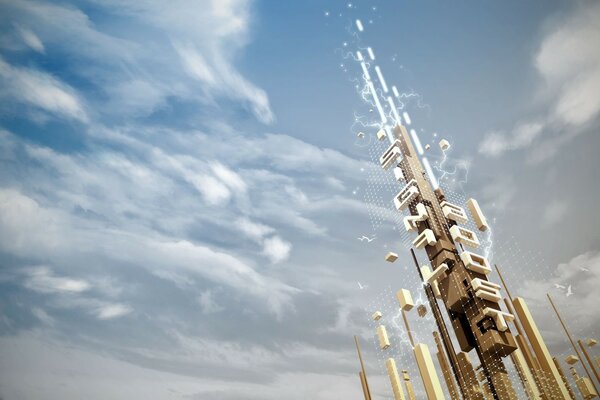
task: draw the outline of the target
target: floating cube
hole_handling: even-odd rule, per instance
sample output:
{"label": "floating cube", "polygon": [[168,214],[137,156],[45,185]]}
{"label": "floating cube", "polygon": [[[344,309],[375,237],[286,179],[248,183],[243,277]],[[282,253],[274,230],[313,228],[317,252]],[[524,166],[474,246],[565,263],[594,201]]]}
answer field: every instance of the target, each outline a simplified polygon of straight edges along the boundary
{"label": "floating cube", "polygon": [[382,319],[382,313],[380,311],[376,311],[376,312],[372,314],[372,319],[376,321],[378,321],[381,317]]}
{"label": "floating cube", "polygon": [[411,310],[414,306],[414,304],[410,291],[406,289],[400,289],[396,294],[399,303],[402,310],[407,311]]}
{"label": "floating cube", "polygon": [[566,364],[572,365],[576,364],[579,360],[579,359],[575,354],[574,356],[573,354],[566,357],[565,360],[568,363]]}
{"label": "floating cube", "polygon": [[450,148],[450,144],[446,139],[442,139],[441,141],[440,139],[439,145],[441,149],[442,150],[444,151]]}
{"label": "floating cube", "polygon": [[385,257],[385,260],[392,263],[396,261],[398,258],[398,254],[397,254],[393,252],[388,252]]}
{"label": "floating cube", "polygon": [[593,339],[588,339],[587,344],[588,347],[592,347],[596,345],[597,344],[597,340]]}
{"label": "floating cube", "polygon": [[380,129],[377,133],[377,139],[380,140],[384,140],[387,136],[386,132],[382,129]]}
{"label": "floating cube", "polygon": [[417,307],[417,312],[419,316],[420,317],[424,317],[427,313],[427,307],[423,304],[422,304]]}
{"label": "floating cube", "polygon": [[377,328],[377,334],[379,341],[380,347],[383,351],[384,350],[390,347],[390,343],[385,326],[380,324]]}

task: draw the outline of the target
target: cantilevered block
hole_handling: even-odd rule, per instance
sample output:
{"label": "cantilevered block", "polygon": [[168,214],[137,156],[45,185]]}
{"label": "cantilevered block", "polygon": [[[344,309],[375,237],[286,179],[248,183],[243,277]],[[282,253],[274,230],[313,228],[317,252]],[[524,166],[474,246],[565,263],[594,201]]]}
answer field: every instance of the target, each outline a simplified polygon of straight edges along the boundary
{"label": "cantilevered block", "polygon": [[380,129],[377,133],[377,138],[378,140],[382,140],[386,138],[387,134],[386,133],[383,129]]}
{"label": "cantilevered block", "polygon": [[437,375],[431,355],[427,345],[420,343],[414,346],[414,352],[419,370],[427,395],[428,400],[440,400],[444,399],[444,396],[439,379]]}
{"label": "cantilevered block", "polygon": [[382,313],[380,311],[376,311],[376,312],[372,314],[372,319],[376,321],[377,321],[382,318]]}
{"label": "cantilevered block", "polygon": [[414,306],[414,304],[410,291],[406,289],[400,289],[396,294],[399,303],[402,310],[407,311],[411,310]]}
{"label": "cantilevered block", "polygon": [[405,179],[401,168],[397,166],[393,168],[394,178],[395,176],[396,181],[400,181]]}
{"label": "cantilevered block", "polygon": [[596,345],[597,344],[597,340],[593,339],[588,339],[587,344],[588,347],[592,347]]}
{"label": "cantilevered block", "polygon": [[390,347],[390,343],[385,326],[380,324],[377,328],[377,335],[379,340],[380,348],[384,350]]}
{"label": "cantilevered block", "polygon": [[465,223],[469,220],[463,208],[454,204],[447,202],[449,201],[444,201],[440,203],[444,216],[448,219],[454,221],[458,223]]}
{"label": "cantilevered block", "polygon": [[385,260],[392,263],[396,261],[399,255],[393,252],[388,252],[385,257]]}
{"label": "cantilevered block", "polygon": [[450,233],[454,241],[462,244],[472,248],[477,248],[480,244],[476,235],[473,231],[467,229],[459,226],[455,225],[450,228]]}
{"label": "cantilevered block", "polygon": [[474,291],[476,296],[482,299],[497,303],[502,299],[500,292],[501,286],[489,281],[477,278],[475,278],[471,281],[471,285]]}
{"label": "cantilevered block", "polygon": [[568,363],[566,364],[572,365],[577,364],[575,363],[579,362],[579,358],[575,355],[574,356],[573,354],[566,357],[565,360]]}
{"label": "cantilevered block", "polygon": [[416,181],[415,179],[411,179],[401,191],[395,196],[394,200],[394,204],[397,210],[401,211],[407,208],[412,201],[419,195],[419,192]]}
{"label": "cantilevered block", "polygon": [[508,326],[507,322],[511,322],[514,321],[514,315],[498,310],[491,308],[487,307],[483,309],[484,316],[488,316],[493,318],[495,323],[498,330],[502,332],[508,330]]}
{"label": "cantilevered block", "polygon": [[395,140],[385,151],[380,158],[380,164],[384,170],[387,170],[398,161],[398,159],[401,155],[400,145],[400,141]]}
{"label": "cantilevered block", "polygon": [[395,400],[405,400],[405,398],[398,372],[394,358],[388,358],[386,361],[386,367],[390,381],[393,391]]}
{"label": "cantilevered block", "polygon": [[410,231],[418,231],[417,222],[421,222],[427,220],[429,217],[425,205],[422,203],[417,203],[416,207],[417,215],[413,215],[405,216],[403,220],[404,225],[407,232]]}
{"label": "cantilevered block", "polygon": [[487,275],[491,273],[491,268],[487,259],[484,257],[468,251],[465,251],[459,255],[466,268],[470,270],[478,273]]}
{"label": "cantilevered block", "polygon": [[444,151],[448,149],[450,147],[450,143],[445,139],[443,139],[439,141],[439,145],[440,149]]}
{"label": "cantilevered block", "polygon": [[431,229],[425,229],[412,243],[417,249],[421,249],[425,247],[427,245],[434,245],[437,241],[435,237],[435,235]]}
{"label": "cantilevered block", "polygon": [[489,229],[486,219],[478,203],[475,199],[471,198],[467,201],[467,205],[473,219],[479,231],[485,231]]}

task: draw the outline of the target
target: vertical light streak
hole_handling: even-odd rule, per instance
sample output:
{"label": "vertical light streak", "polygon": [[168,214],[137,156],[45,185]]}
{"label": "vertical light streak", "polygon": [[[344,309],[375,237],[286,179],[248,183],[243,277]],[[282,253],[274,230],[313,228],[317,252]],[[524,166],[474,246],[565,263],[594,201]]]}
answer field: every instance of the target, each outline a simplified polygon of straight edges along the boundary
{"label": "vertical light streak", "polygon": [[371,60],[375,60],[375,57],[373,51],[371,47],[368,47],[367,50],[369,56]]}
{"label": "vertical light streak", "polygon": [[411,124],[411,120],[409,114],[407,112],[403,112],[403,116],[405,121],[406,121],[407,125],[410,125]]}
{"label": "vertical light streak", "polygon": [[410,133],[412,138],[419,154],[419,155],[423,155],[424,151],[420,141],[415,130],[411,128]]}
{"label": "vertical light streak", "polygon": [[365,63],[364,64],[364,60],[362,63],[361,61],[361,67],[363,71],[364,76],[367,81],[370,81],[371,78]]}
{"label": "vertical light streak", "polygon": [[360,61],[364,61],[364,59],[362,53],[359,51],[357,51],[356,54],[358,60]]}
{"label": "vertical light streak", "polygon": [[399,94],[398,90],[395,85],[393,87],[392,85],[392,90],[394,95],[396,98],[400,97]]}
{"label": "vertical light streak", "polygon": [[359,31],[362,32],[364,28],[363,27],[362,23],[358,18],[356,21],[356,25]]}
{"label": "vertical light streak", "polygon": [[438,188],[440,186],[439,185],[428,160],[426,157],[423,157],[422,160],[426,171],[430,179],[432,186],[434,190]]}
{"label": "vertical light streak", "polygon": [[392,111],[395,121],[396,124],[400,124],[401,123],[401,119],[397,112],[395,105],[391,96],[388,96],[387,99],[389,105]]}
{"label": "vertical light streak", "polygon": [[379,113],[382,122],[384,125],[387,121],[387,119],[384,112],[382,107],[375,89],[373,85],[372,81],[368,80],[367,84],[372,95],[377,109]]}
{"label": "vertical light streak", "polygon": [[375,66],[375,70],[377,74],[378,78],[385,93],[389,92],[388,91],[388,88],[384,78],[379,67],[380,66]]}

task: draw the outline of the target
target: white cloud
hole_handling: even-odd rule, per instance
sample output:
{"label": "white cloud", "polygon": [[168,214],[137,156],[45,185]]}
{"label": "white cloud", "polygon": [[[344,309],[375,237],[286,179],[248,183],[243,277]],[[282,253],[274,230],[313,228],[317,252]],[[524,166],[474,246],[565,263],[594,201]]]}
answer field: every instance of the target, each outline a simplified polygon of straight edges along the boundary
{"label": "white cloud", "polygon": [[269,123],[273,122],[274,116],[270,108],[268,97],[265,92],[248,81],[232,67],[231,63],[219,52],[213,52],[205,57],[195,46],[190,44],[184,45],[174,42],[174,46],[180,58],[185,69],[190,76],[201,81],[214,92],[222,95],[227,94],[237,97],[249,103],[254,113],[262,122]]}
{"label": "white cloud", "polygon": [[508,151],[529,147],[533,142],[542,132],[544,125],[538,122],[531,122],[517,125],[514,130],[509,134],[500,132],[487,133],[479,147],[479,152],[483,154],[495,157],[499,156]]}
{"label": "white cloud", "polygon": [[86,122],[88,118],[81,101],[73,89],[47,73],[31,69],[15,67],[10,65],[0,58],[0,82],[2,82],[0,93],[0,97],[30,105],[59,116]]}
{"label": "white cloud", "polygon": [[88,290],[92,287],[87,281],[62,277],[58,277],[53,275],[51,270],[47,267],[38,267],[27,270],[28,276],[25,281],[25,285],[28,289],[43,293],[81,293]]}
{"label": "white cloud", "polygon": [[[499,156],[509,151],[528,148],[535,143],[528,160],[537,163],[555,155],[558,149],[579,134],[590,130],[589,126],[600,114],[600,53],[597,49],[600,38],[600,27],[597,22],[600,18],[600,5],[596,2],[583,2],[575,5],[575,11],[566,19],[544,37],[536,54],[534,64],[537,71],[546,85],[540,89],[549,112],[536,118],[536,122],[522,125],[511,133],[495,132],[488,133],[480,144],[479,152],[486,155]],[[542,136],[545,131],[549,132]]]}
{"label": "white cloud", "polygon": [[37,35],[31,30],[27,28],[17,25],[16,27],[17,31],[26,45],[32,49],[40,53],[44,53],[45,51],[44,45]]}
{"label": "white cloud", "polygon": [[261,242],[260,241],[267,235],[274,232],[274,228],[260,223],[254,222],[247,218],[241,218],[236,221],[236,227],[242,232],[246,235],[253,240]]}
{"label": "white cloud", "polygon": [[557,119],[566,124],[574,126],[580,126],[589,122],[597,116],[600,111],[600,53],[597,48],[600,41],[600,27],[597,22],[600,17],[600,4],[593,2],[579,4],[576,12],[563,24],[545,38],[536,57],[535,65],[551,91],[558,94],[554,112]]}
{"label": "white cloud", "polygon": [[269,238],[265,239],[263,246],[263,253],[269,258],[272,263],[278,263],[284,261],[288,259],[292,247],[291,243],[285,241],[278,236],[274,236]]}
{"label": "white cloud", "polygon": [[133,311],[131,307],[123,304],[107,304],[100,307],[96,310],[96,314],[98,319],[105,320],[117,318],[127,315]]}

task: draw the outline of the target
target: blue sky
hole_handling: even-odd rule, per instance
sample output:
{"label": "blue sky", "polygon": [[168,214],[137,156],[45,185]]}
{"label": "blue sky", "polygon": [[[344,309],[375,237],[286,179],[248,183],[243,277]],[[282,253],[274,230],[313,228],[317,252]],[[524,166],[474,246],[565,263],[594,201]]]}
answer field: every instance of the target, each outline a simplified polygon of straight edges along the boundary
{"label": "blue sky", "polygon": [[[373,161],[381,144],[364,144],[355,136],[362,129],[369,141],[377,129],[356,124],[373,118],[355,86],[362,73],[351,55],[372,45],[388,83],[413,96],[404,104],[424,142],[432,143],[431,159],[441,160],[436,141],[443,136],[453,143],[446,166],[457,169],[461,185],[448,183],[458,194],[476,197],[493,223],[493,261],[502,265],[513,291],[527,298],[553,352],[564,355],[569,350],[545,301],[546,291],[554,294],[579,337],[597,336],[600,274],[600,244],[597,232],[598,115],[600,111],[600,31],[596,23],[600,8],[594,2],[378,2],[176,1],[169,5],[153,0],[130,2],[121,0],[56,2],[15,0],[0,2],[0,395],[4,399],[153,398],[210,399],[361,398],[352,334],[361,335],[375,393],[382,398],[391,396],[375,347],[369,319],[373,307],[391,307],[393,291],[402,286],[417,292],[420,285],[397,230],[398,217],[387,200],[398,189]],[[415,371],[407,344],[398,339],[393,350],[398,360]],[[428,319],[413,322],[418,335],[429,344],[432,322]],[[382,258],[392,248],[402,255],[391,268]],[[573,285],[570,298],[554,284]],[[362,19],[366,30],[359,35],[353,21]],[[377,237],[371,244],[356,239],[363,235]]]}

